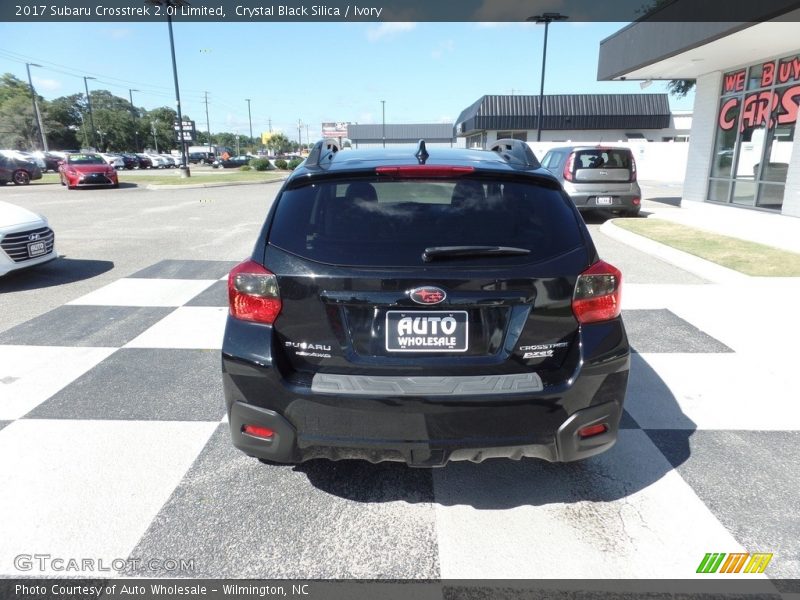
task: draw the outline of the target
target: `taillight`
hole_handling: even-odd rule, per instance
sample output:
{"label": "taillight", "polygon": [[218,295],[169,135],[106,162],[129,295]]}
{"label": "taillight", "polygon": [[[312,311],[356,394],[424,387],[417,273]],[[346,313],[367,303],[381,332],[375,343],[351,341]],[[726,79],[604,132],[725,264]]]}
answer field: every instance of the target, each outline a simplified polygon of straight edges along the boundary
{"label": "taillight", "polygon": [[263,440],[272,440],[274,436],[274,431],[269,428],[257,425],[246,424],[243,425],[241,430],[243,434]]}
{"label": "taillight", "polygon": [[563,176],[566,181],[573,181],[573,176],[572,172],[574,167],[575,153],[573,152],[568,155],[563,172]]}
{"label": "taillight", "polygon": [[578,430],[578,435],[583,439],[596,436],[604,433],[608,431],[608,425],[604,424],[597,424],[584,427]]}
{"label": "taillight", "polygon": [[231,316],[241,320],[272,324],[280,312],[282,307],[277,280],[276,276],[257,262],[250,260],[238,264],[229,274],[228,283],[229,308]]}
{"label": "taillight", "polygon": [[375,172],[379,175],[385,175],[404,178],[428,178],[451,177],[474,173],[474,167],[470,166],[451,166],[429,165],[406,165],[404,166],[396,166],[376,167]]}
{"label": "taillight", "polygon": [[637,180],[637,176],[636,163],[634,158],[631,154],[631,182],[635,182]]}
{"label": "taillight", "polygon": [[577,280],[572,303],[572,310],[577,320],[584,324],[607,320],[617,317],[621,310],[621,292],[622,276],[620,271],[615,267],[603,261],[598,261],[580,274]]}

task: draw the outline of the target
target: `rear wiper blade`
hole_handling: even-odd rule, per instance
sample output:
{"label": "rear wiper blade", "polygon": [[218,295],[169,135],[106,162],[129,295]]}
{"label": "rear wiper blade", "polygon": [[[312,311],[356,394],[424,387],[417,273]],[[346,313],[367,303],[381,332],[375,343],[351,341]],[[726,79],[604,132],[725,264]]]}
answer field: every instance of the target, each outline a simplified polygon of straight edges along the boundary
{"label": "rear wiper blade", "polygon": [[525,248],[501,246],[443,246],[439,247],[429,247],[424,250],[422,257],[425,262],[430,262],[434,260],[441,259],[467,257],[496,256],[508,256],[525,255],[530,254],[530,250]]}

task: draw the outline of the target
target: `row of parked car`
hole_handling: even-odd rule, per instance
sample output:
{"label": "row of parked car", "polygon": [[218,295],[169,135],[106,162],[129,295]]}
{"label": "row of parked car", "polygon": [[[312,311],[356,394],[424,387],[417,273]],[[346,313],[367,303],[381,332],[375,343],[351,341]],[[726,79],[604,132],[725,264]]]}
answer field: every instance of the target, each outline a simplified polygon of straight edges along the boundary
{"label": "row of parked car", "polygon": [[[76,152],[64,151],[38,152],[34,153],[16,150],[0,150],[0,186],[10,182],[19,185],[27,185],[33,180],[41,179],[43,173],[48,171],[59,172],[59,166],[65,162],[70,154],[76,154]],[[180,166],[180,158],[167,154],[145,153],[92,153],[103,160],[107,164],[115,169],[122,170],[161,168],[174,168]]]}

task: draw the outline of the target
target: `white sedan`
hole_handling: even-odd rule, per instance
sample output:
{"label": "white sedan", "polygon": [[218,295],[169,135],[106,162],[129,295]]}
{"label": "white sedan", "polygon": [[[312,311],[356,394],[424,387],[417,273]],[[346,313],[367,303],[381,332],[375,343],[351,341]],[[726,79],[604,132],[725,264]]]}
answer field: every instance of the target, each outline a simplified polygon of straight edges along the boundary
{"label": "white sedan", "polygon": [[54,260],[57,256],[54,240],[55,236],[45,217],[18,206],[0,201],[0,277],[12,271],[22,269]]}
{"label": "white sedan", "polygon": [[98,153],[108,164],[113,166],[115,169],[122,170],[124,169],[124,162],[121,156],[116,154],[102,153]]}
{"label": "white sedan", "polygon": [[151,160],[152,164],[152,168],[165,168],[169,165],[166,160],[162,155],[156,154],[146,154]]}

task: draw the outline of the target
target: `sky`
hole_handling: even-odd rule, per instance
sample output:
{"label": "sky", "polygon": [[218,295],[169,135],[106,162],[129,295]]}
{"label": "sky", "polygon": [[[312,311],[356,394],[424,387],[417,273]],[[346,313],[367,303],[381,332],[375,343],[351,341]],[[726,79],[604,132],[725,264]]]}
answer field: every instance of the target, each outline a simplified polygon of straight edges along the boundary
{"label": "sky", "polygon": [[[321,138],[321,122],[382,123],[381,100],[385,101],[385,123],[454,123],[460,112],[485,94],[539,94],[544,26],[527,23],[305,23],[173,22],[182,111],[196,121],[197,129],[207,130],[203,92],[208,92],[210,131],[249,134],[248,103],[249,97],[254,136],[266,131],[282,131],[296,141],[299,121],[303,140]],[[167,25],[159,22],[19,23],[0,22],[0,73],[10,73],[27,82],[25,62],[40,64],[30,69],[37,93],[47,99],[84,92],[84,75],[97,78],[88,82],[90,89],[105,89],[126,99],[132,87],[134,104],[148,110],[162,106],[176,107]],[[639,82],[597,82],[596,77],[600,41],[622,28],[626,23],[564,22],[549,25],[545,94],[594,93],[641,93]],[[669,100],[673,110],[691,110],[694,97]],[[653,82],[644,93],[665,92],[666,82]]]}

